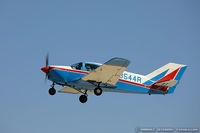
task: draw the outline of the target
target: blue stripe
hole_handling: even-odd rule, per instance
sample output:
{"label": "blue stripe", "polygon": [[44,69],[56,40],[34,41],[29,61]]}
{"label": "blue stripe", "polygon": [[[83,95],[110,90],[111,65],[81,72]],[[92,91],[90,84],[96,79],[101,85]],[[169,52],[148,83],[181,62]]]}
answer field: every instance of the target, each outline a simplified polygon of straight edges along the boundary
{"label": "blue stripe", "polygon": [[167,70],[163,72],[149,80],[143,83],[144,85],[148,85],[148,86],[152,84],[160,79],[165,76],[169,69],[167,69]]}
{"label": "blue stripe", "polygon": [[147,88],[139,86],[132,84],[131,84],[124,82],[118,81],[116,84],[117,88],[114,89],[125,91],[129,91],[141,93],[148,93],[149,89],[150,88]]}

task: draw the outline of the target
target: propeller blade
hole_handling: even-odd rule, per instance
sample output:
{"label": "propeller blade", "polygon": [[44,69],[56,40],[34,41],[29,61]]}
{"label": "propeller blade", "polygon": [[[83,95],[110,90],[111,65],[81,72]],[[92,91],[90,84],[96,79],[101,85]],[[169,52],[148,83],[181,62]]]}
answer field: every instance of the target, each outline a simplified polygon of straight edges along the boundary
{"label": "propeller blade", "polygon": [[[46,58],[46,62],[45,66],[48,67],[49,65],[49,54],[47,52]],[[46,73],[45,78],[45,84],[48,78],[48,73]]]}
{"label": "propeller blade", "polygon": [[49,55],[47,53],[46,58],[46,68],[49,64]]}
{"label": "propeller blade", "polygon": [[45,76],[45,83],[47,81],[48,77],[47,73]]}

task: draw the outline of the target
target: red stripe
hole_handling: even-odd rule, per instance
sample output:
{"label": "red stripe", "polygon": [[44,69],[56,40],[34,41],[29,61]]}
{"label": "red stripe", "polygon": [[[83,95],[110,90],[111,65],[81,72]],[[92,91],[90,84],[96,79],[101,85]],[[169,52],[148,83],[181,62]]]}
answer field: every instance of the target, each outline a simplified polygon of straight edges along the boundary
{"label": "red stripe", "polygon": [[75,72],[84,74],[88,74],[88,72],[86,72],[78,70],[69,69],[56,67],[50,67],[53,69],[65,70],[66,71]]}
{"label": "red stripe", "polygon": [[160,82],[169,80],[173,80],[176,75],[178,72],[180,68],[177,69],[166,76],[165,76],[156,82]]}

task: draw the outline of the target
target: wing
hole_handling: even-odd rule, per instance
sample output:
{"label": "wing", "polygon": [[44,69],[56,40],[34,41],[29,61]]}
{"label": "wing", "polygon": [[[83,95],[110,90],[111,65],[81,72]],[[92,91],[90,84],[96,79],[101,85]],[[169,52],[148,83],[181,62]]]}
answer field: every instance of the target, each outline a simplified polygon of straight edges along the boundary
{"label": "wing", "polygon": [[113,58],[105,63],[101,66],[96,69],[83,77],[82,78],[83,80],[91,82],[103,83],[113,85],[117,84],[116,83],[119,79],[121,75],[125,70],[128,65],[129,65],[130,61],[125,59],[119,58],[115,57],[117,58]]}
{"label": "wing", "polygon": [[[64,88],[58,91],[58,92],[65,93],[78,94],[85,91],[86,90],[78,90],[71,87],[68,87],[68,86]],[[94,91],[92,90],[87,90],[87,93],[94,93]]]}

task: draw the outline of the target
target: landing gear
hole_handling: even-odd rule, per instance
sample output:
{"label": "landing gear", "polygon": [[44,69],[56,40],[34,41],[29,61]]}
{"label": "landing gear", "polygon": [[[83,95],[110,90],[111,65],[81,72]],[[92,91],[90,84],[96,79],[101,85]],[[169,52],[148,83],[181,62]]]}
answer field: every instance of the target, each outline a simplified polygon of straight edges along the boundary
{"label": "landing gear", "polygon": [[54,89],[53,87],[49,89],[49,94],[51,95],[55,95],[56,91],[55,88]]}
{"label": "landing gear", "polygon": [[55,95],[56,91],[54,87],[55,83],[54,82],[51,86],[51,88],[49,90],[49,94],[51,95]]}
{"label": "landing gear", "polygon": [[100,96],[102,93],[102,89],[99,87],[98,87],[94,89],[94,93],[96,96]]}
{"label": "landing gear", "polygon": [[[87,102],[87,98],[88,94],[87,96],[87,90],[84,92],[80,92],[84,94],[79,97],[79,101],[82,103],[86,103]],[[94,89],[94,93],[95,95],[100,96],[102,94],[102,90],[98,85],[98,87]]]}
{"label": "landing gear", "polygon": [[87,101],[87,95],[82,95],[79,97],[79,101],[82,103],[86,103]]}

